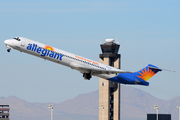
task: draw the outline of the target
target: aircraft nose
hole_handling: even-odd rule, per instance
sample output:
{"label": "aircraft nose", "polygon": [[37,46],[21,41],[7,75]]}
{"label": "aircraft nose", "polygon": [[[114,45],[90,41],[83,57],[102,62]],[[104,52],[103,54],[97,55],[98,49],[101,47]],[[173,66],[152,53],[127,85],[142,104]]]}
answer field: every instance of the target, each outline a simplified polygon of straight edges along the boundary
{"label": "aircraft nose", "polygon": [[10,39],[7,40],[6,41],[5,39],[4,44],[9,45],[13,45],[14,42]]}
{"label": "aircraft nose", "polygon": [[10,40],[5,40],[4,43],[5,44],[7,45],[10,44]]}

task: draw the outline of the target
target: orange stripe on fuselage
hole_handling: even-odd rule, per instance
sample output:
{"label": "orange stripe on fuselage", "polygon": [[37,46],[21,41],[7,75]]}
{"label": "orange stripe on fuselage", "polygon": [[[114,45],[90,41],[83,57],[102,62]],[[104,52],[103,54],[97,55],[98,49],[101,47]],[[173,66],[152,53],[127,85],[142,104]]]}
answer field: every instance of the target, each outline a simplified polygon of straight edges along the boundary
{"label": "orange stripe on fuselage", "polygon": [[91,62],[93,61],[87,60],[87,62]]}
{"label": "orange stripe on fuselage", "polygon": [[97,64],[97,65],[99,64],[93,61],[92,63]]}
{"label": "orange stripe on fuselage", "polygon": [[98,63],[84,58],[80,57],[76,55],[75,56],[76,58],[87,61],[88,62],[98,65],[100,65]]}

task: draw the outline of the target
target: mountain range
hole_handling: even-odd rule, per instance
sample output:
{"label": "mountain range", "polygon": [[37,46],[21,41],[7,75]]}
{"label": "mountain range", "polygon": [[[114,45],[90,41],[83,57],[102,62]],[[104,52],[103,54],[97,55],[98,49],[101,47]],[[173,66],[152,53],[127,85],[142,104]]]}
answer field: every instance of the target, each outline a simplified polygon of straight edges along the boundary
{"label": "mountain range", "polygon": [[[69,99],[61,103],[31,103],[13,96],[7,97],[1,97],[0,100],[0,104],[6,104],[10,105],[10,119],[13,120],[50,120],[50,110],[48,107],[49,104],[53,104],[53,119],[56,120],[98,120],[98,114],[99,104],[98,106],[99,98],[99,91],[98,90],[85,94],[81,94],[76,97],[73,99]],[[162,114],[171,114],[172,119],[178,119],[178,110],[176,106],[180,105],[180,97],[168,100],[165,100],[159,99],[153,96],[148,93],[136,88],[134,88],[129,86],[121,85],[121,120],[145,120],[147,116],[147,113],[156,113],[156,110],[154,110],[154,105],[158,105],[159,107],[159,113]]]}

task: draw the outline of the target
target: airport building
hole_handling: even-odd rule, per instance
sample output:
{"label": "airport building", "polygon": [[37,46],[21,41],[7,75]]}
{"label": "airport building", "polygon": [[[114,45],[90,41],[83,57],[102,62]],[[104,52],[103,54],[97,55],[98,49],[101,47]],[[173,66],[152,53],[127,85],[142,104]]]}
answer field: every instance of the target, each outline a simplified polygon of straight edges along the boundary
{"label": "airport building", "polygon": [[156,119],[161,120],[171,120],[171,114],[158,114],[158,118],[157,119],[157,114],[147,114],[147,120],[158,120]]}
{"label": "airport building", "polygon": [[10,110],[9,105],[0,105],[0,120],[9,120],[9,114],[10,116],[9,112]]}
{"label": "airport building", "polygon": [[[120,84],[115,82],[110,81],[102,78],[99,78],[99,120],[120,120]],[[121,56],[118,52],[120,46],[121,45],[114,43],[114,39],[106,39],[106,43],[102,44],[101,45],[102,54],[100,54],[99,59],[100,62],[107,65],[112,66],[116,68],[120,68],[120,64]]]}

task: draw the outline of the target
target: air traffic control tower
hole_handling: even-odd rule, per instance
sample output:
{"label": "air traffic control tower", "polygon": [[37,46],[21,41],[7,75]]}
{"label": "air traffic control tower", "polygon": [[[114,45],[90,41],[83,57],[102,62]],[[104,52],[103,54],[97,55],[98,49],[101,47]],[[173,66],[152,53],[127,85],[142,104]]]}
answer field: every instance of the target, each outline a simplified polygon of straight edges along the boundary
{"label": "air traffic control tower", "polygon": [[[120,84],[118,83],[103,79],[104,78],[99,78],[99,120],[120,120]],[[102,44],[101,45],[102,54],[99,55],[99,61],[104,64],[115,67],[116,68],[120,68],[120,64],[121,56],[118,52],[120,45],[113,42],[116,40],[112,39],[106,39],[106,43]]]}

